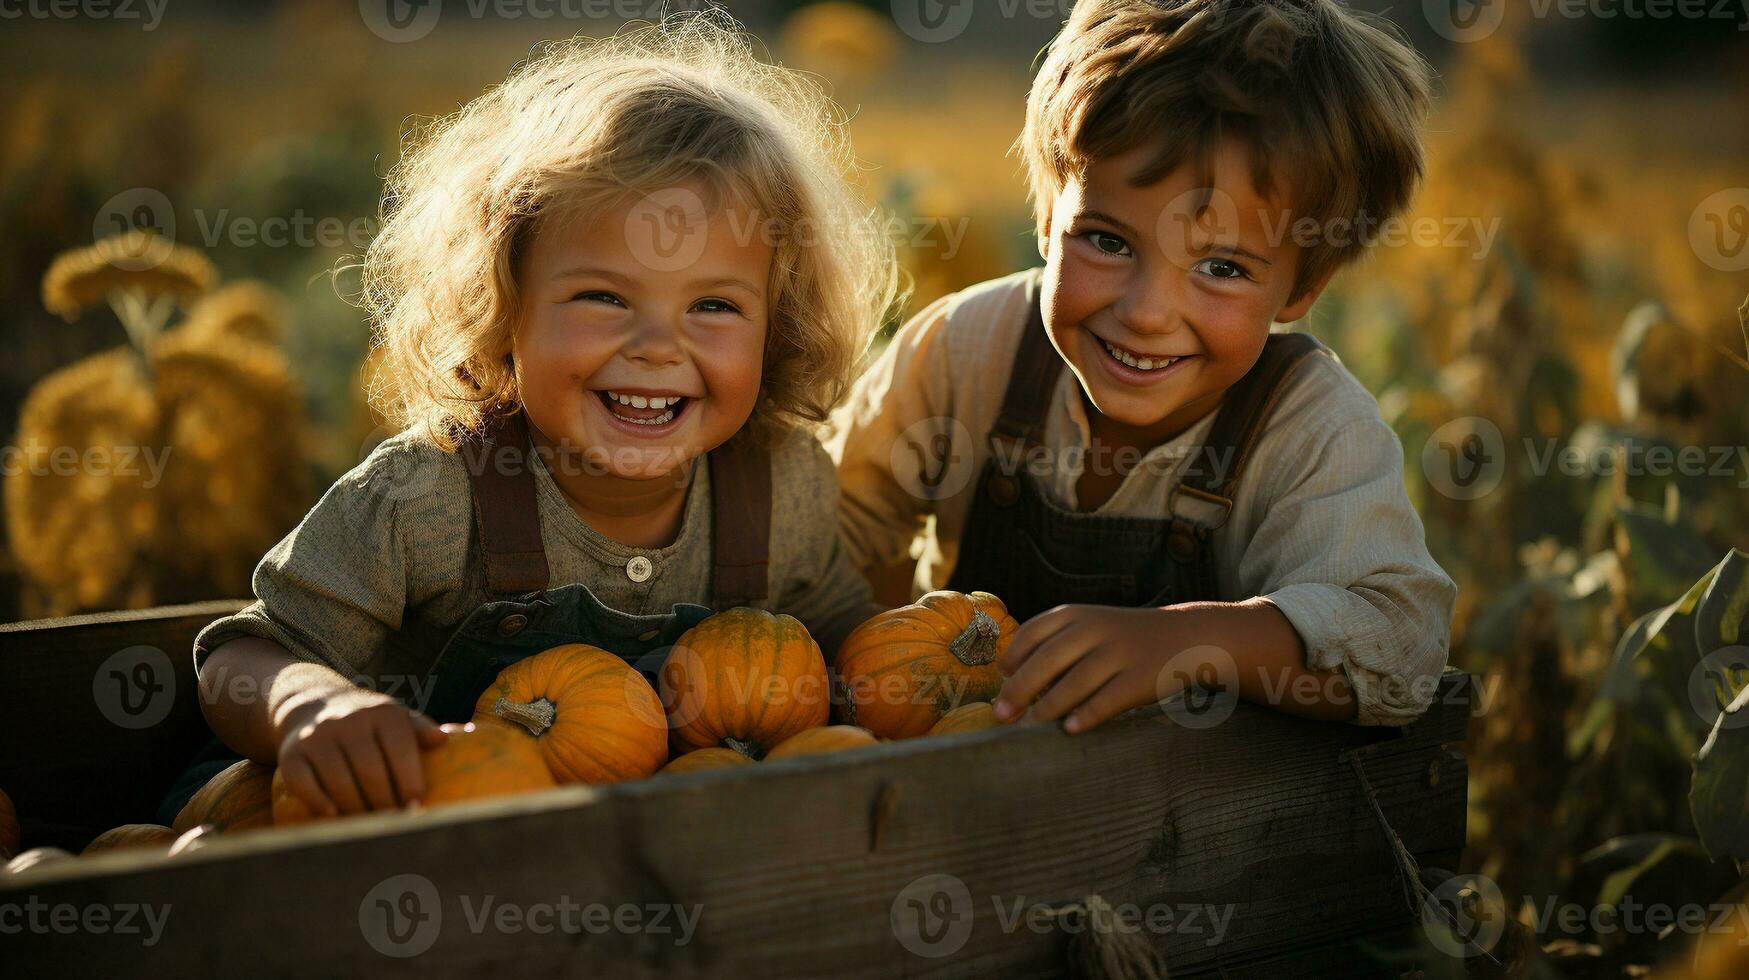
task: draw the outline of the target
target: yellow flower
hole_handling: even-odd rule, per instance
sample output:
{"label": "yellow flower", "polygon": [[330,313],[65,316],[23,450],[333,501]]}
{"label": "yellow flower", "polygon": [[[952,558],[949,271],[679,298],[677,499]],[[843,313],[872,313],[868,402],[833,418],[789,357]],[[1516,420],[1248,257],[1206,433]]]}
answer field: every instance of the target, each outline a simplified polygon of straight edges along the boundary
{"label": "yellow flower", "polygon": [[208,290],[217,276],[211,263],[203,254],[158,237],[153,233],[134,230],[100,240],[91,246],[62,253],[51,265],[41,282],[44,307],[71,322],[83,311],[108,300],[112,294],[132,292],[146,301],[168,296],[185,307]]}

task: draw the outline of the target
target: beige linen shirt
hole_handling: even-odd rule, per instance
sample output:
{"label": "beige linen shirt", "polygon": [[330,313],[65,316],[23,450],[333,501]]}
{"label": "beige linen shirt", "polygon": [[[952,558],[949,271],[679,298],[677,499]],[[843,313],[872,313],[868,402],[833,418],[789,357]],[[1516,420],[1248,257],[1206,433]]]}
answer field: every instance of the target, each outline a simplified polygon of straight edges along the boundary
{"label": "beige linen shirt", "polygon": [[[273,639],[301,660],[325,664],[363,684],[421,678],[428,672],[448,635],[478,606],[488,600],[466,464],[461,457],[403,433],[386,441],[332,486],[300,524],[266,554],[252,574],[256,602],[202,629],[194,644],[197,670],[216,645],[249,634]],[[771,447],[773,498],[769,598],[755,605],[801,619],[829,657],[842,637],[871,611],[869,588],[840,543],[834,514],[837,489],[833,466],[814,434],[791,430]],[[572,509],[539,454],[533,454],[541,533],[553,585],[580,582],[605,604],[628,614],[661,614],[680,602],[710,604],[712,521],[710,467],[695,460],[679,534],[670,546],[655,549],[629,548],[595,531]],[[640,582],[627,567],[639,555],[650,561],[650,573]],[[409,650],[384,642],[394,629],[412,639]]]}
{"label": "beige linen shirt", "polygon": [[[1371,395],[1335,358],[1311,357],[1288,380],[1240,479],[1231,516],[1212,536],[1221,601],[1264,597],[1288,618],[1303,640],[1310,670],[1342,669],[1358,694],[1361,724],[1404,724],[1424,711],[1447,659],[1455,586],[1426,550],[1423,527],[1405,492],[1402,448]],[[987,436],[997,417],[1020,339],[1029,322],[1026,285],[1037,269],[977,285],[931,304],[902,328],[834,416],[825,443],[839,466],[841,528],[853,564],[865,571],[918,555],[916,590],[944,588],[953,570],[981,471],[991,451]],[[1184,462],[1199,450],[1215,419],[1212,411],[1177,437],[1147,451],[1113,495],[1091,513],[1112,516],[1162,518]],[[1043,441],[1054,466],[1039,479],[1047,493],[1065,508],[1077,509],[1076,488],[1091,435],[1079,383],[1065,366],[1051,394]]]}

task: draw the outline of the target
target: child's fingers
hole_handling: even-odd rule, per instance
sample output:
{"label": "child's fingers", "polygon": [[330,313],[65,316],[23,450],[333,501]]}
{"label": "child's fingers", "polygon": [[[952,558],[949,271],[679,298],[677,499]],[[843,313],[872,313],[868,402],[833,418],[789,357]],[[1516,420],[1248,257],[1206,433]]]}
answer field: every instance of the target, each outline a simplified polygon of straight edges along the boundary
{"label": "child's fingers", "polygon": [[424,748],[433,748],[441,744],[447,738],[447,734],[433,719],[421,712],[410,712],[413,731],[419,745]]}
{"label": "child's fingers", "polygon": [[1069,670],[1045,691],[1031,708],[1031,717],[1038,721],[1053,721],[1067,714],[1083,703],[1120,671],[1120,665],[1115,662],[1115,658],[1099,656],[1096,650],[1078,659]]}
{"label": "child's fingers", "polygon": [[306,744],[305,750],[309,763],[328,798],[342,814],[357,814],[367,810],[353,778],[351,766],[342,750],[333,743]]}
{"label": "child's fingers", "polygon": [[999,671],[1005,676],[1012,676],[1035,654],[1039,647],[1055,635],[1071,625],[1070,607],[1059,606],[1038,615],[1021,625],[1010,642],[997,661]]}
{"label": "child's fingers", "polygon": [[[409,716],[409,724],[393,722],[383,724],[378,730],[378,738],[401,804],[408,804],[422,799],[425,791],[422,763],[419,750],[418,719],[423,716],[415,714]],[[430,731],[436,732],[439,739],[447,737],[437,730],[435,723],[430,723]]]}
{"label": "child's fingers", "polygon": [[993,709],[999,720],[1009,720],[1034,703],[1043,691],[1074,665],[1083,652],[1075,643],[1073,633],[1064,632],[1053,636],[1035,650],[1015,672],[1004,680]]}
{"label": "child's fingers", "polygon": [[1138,706],[1145,701],[1145,696],[1139,699],[1131,686],[1128,676],[1120,672],[1109,679],[1070,713],[1063,726],[1068,734],[1075,734],[1089,730],[1117,715]]}
{"label": "child's fingers", "polygon": [[342,742],[342,751],[346,758],[366,808],[373,811],[393,810],[398,806],[397,796],[386,765],[382,746],[374,732],[367,730],[359,737]]}
{"label": "child's fingers", "polygon": [[320,818],[335,817],[339,811],[324,791],[313,769],[301,756],[293,755],[282,760],[279,768],[289,791],[310,810],[313,816]]}

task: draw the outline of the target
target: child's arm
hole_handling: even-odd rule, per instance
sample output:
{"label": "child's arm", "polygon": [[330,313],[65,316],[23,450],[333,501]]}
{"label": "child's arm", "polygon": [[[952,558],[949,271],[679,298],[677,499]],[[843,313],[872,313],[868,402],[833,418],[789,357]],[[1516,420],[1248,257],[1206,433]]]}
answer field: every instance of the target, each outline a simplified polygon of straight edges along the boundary
{"label": "child's arm", "polygon": [[1245,544],[1236,575],[1244,601],[1190,603],[1156,609],[1120,609],[1086,606],[1059,607],[1025,623],[1001,661],[1008,676],[1001,699],[1010,719],[1031,705],[1034,720],[1079,715],[1075,728],[1087,728],[1113,715],[1178,692],[1195,669],[1217,686],[1236,685],[1241,697],[1296,715],[1353,720],[1363,724],[1405,724],[1425,711],[1447,658],[1455,586],[1426,552],[1423,527],[1404,491],[1401,444],[1369,400],[1362,411],[1342,410],[1365,391],[1349,378],[1351,400],[1324,414],[1302,413],[1291,432],[1276,432],[1273,451],[1261,451],[1247,466],[1246,475],[1280,487],[1258,500],[1263,515]]}
{"label": "child's arm", "polygon": [[[412,711],[390,696],[359,687],[331,667],[297,659],[273,640],[245,635],[217,646],[207,657],[199,679],[203,713],[216,734],[231,747],[252,759],[281,767],[289,788],[319,816],[387,809],[422,798],[425,791],[418,749],[439,744],[446,736],[425,715]],[[236,696],[243,689],[260,692],[254,697]]]}
{"label": "child's arm", "polygon": [[1241,699],[1272,705],[1289,714],[1321,720],[1353,721],[1357,705],[1344,672],[1307,670],[1303,645],[1291,622],[1267,600],[1256,599],[1238,603],[1200,602],[1157,608],[1128,608],[1082,605],[1062,605],[1029,620],[998,662],[1005,678],[995,709],[1000,720],[1009,720],[1030,703],[1028,718],[1042,722],[1064,718],[1064,729],[1072,733],[1090,728],[1126,710],[1175,695],[1193,683],[1236,688]]}
{"label": "child's arm", "polygon": [[444,736],[429,720],[385,694],[359,686],[379,687],[370,667],[413,598],[428,590],[416,581],[402,527],[408,522],[439,523],[432,511],[444,503],[443,490],[427,468],[435,457],[415,453],[404,442],[390,441],[336,481],[298,526],[264,555],[251,580],[258,601],[207,626],[195,640],[195,662],[205,716],[219,737],[243,755],[280,766],[292,791],[318,815],[389,808],[422,797],[424,790],[418,748],[440,743]]}

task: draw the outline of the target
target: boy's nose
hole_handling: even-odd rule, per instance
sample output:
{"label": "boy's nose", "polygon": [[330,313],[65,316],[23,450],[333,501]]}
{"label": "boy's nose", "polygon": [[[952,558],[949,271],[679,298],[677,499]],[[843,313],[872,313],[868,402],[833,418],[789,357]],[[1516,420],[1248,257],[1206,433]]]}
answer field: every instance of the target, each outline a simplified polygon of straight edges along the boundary
{"label": "boy's nose", "polygon": [[1176,293],[1169,281],[1162,281],[1168,277],[1151,276],[1134,278],[1113,308],[1117,318],[1130,330],[1138,335],[1165,334],[1173,332],[1181,326]]}

